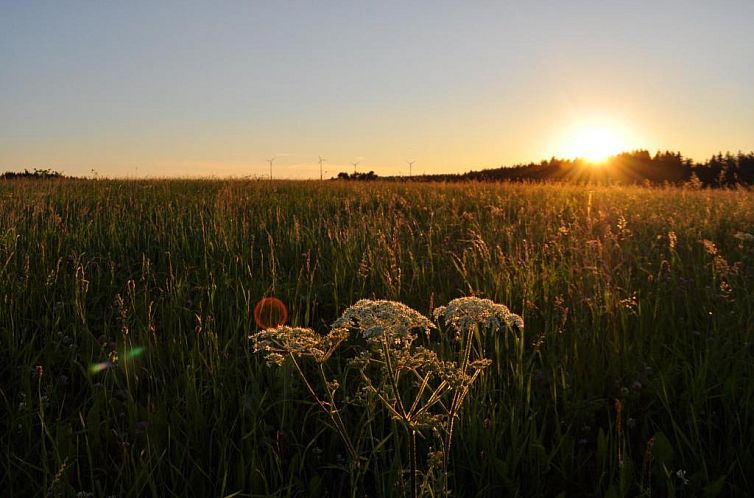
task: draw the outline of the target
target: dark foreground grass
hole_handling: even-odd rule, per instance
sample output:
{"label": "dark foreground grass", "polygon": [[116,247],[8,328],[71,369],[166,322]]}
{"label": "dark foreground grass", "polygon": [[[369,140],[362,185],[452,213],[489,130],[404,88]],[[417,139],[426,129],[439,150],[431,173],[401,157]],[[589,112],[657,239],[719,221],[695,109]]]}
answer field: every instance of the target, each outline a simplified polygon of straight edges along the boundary
{"label": "dark foreground grass", "polygon": [[346,406],[342,417],[351,430],[359,432],[370,463],[356,476],[338,437],[288,365],[274,370],[251,351],[247,336],[258,329],[252,316],[256,301],[274,295],[287,304],[290,324],[325,331],[345,308],[362,298],[396,299],[426,314],[458,296],[475,295],[506,304],[527,321],[523,357],[516,358],[506,337],[486,337],[493,364],[473,387],[456,428],[449,487],[457,496],[746,496],[754,492],[749,470],[754,468],[754,344],[754,195],[747,191],[496,185],[432,185],[177,181],[0,181],[0,486],[3,496],[282,496],[399,496],[406,491],[407,458],[400,432],[388,418]]}

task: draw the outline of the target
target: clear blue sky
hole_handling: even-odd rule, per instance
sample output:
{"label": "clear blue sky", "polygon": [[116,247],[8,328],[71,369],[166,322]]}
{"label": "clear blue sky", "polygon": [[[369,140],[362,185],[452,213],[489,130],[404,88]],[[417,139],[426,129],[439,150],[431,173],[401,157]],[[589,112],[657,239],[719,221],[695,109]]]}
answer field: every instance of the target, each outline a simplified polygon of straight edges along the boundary
{"label": "clear blue sky", "polygon": [[264,175],[270,171],[266,159],[273,157],[276,177],[319,177],[318,154],[326,158],[326,177],[354,168],[348,163],[360,161],[359,170],[388,174],[407,174],[406,160],[416,160],[414,173],[462,171],[579,153],[573,146],[582,128],[606,127],[620,147],[676,150],[701,161],[719,150],[754,150],[754,0],[644,1],[575,0],[571,1],[282,2],[54,1],[0,0],[0,170],[47,167],[82,176],[92,169],[105,176]]}

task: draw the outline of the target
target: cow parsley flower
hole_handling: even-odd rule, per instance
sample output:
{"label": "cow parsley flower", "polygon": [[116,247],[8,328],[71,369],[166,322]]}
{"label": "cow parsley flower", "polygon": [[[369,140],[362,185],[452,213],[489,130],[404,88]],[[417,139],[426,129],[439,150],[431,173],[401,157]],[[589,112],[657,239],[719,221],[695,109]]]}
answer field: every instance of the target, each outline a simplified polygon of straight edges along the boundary
{"label": "cow parsley flower", "polygon": [[298,357],[312,357],[318,364],[326,361],[340,344],[348,336],[340,331],[331,331],[328,335],[322,336],[311,329],[297,327],[280,326],[264,330],[251,336],[254,352],[264,352],[268,365],[281,365],[287,355]]}
{"label": "cow parsley flower", "polygon": [[357,329],[367,341],[380,341],[387,338],[390,343],[407,345],[411,343],[415,337],[411,331],[421,328],[427,335],[434,326],[431,321],[420,313],[399,302],[384,300],[371,300],[363,299],[346,309],[344,313],[332,325],[332,330],[341,334],[346,333],[351,329]]}
{"label": "cow parsley flower", "polygon": [[452,300],[448,305],[436,308],[433,314],[436,321],[442,318],[445,323],[454,327],[459,333],[470,330],[474,325],[478,324],[491,329],[499,329],[505,326],[511,327],[522,331],[524,327],[524,320],[518,315],[513,313],[504,305],[495,303],[491,300],[474,297],[463,297]]}

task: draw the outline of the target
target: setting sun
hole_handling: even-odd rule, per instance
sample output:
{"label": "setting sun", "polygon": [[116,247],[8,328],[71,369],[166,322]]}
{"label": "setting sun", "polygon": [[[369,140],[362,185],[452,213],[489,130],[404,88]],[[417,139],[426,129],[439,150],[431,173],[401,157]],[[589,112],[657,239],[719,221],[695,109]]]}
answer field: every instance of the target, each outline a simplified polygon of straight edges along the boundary
{"label": "setting sun", "polygon": [[594,163],[603,163],[610,156],[630,149],[631,145],[628,135],[621,127],[608,122],[589,122],[585,123],[579,123],[566,133],[562,143],[561,151],[564,156],[570,158],[581,158]]}

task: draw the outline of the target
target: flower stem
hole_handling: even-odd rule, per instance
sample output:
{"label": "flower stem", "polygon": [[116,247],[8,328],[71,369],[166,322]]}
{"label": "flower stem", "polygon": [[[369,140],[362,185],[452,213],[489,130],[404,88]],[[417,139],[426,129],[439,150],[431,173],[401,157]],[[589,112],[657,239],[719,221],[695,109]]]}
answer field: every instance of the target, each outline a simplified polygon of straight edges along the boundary
{"label": "flower stem", "polygon": [[412,428],[407,427],[409,448],[410,470],[410,476],[411,494],[412,498],[417,498],[417,491],[416,476],[417,472],[416,451],[416,431]]}

